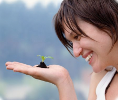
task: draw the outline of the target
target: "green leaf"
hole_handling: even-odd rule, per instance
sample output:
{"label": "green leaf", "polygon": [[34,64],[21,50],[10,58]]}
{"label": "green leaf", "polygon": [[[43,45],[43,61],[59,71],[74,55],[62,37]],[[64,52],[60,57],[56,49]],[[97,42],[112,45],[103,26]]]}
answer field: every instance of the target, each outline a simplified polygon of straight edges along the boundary
{"label": "green leaf", "polygon": [[41,56],[42,60],[43,63],[45,59],[45,57],[43,56]]}
{"label": "green leaf", "polygon": [[49,58],[53,59],[53,57],[49,56],[45,58]]}
{"label": "green leaf", "polygon": [[39,55],[36,56],[40,56],[42,60],[43,63],[46,58],[50,58],[53,59],[53,57],[49,56],[48,57],[44,56],[46,57]]}

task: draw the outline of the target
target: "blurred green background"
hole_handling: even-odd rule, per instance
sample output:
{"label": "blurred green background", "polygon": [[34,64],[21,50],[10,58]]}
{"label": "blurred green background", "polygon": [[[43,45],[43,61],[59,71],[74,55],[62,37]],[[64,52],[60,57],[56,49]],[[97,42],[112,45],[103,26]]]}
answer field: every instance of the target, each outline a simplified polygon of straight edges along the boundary
{"label": "blurred green background", "polygon": [[61,43],[56,36],[53,25],[53,21],[52,20],[54,15],[55,15],[59,8],[60,3],[62,0],[57,1],[51,0],[18,0],[0,0],[0,100],[59,100],[58,90],[57,89],[53,84],[37,80],[29,76],[19,73],[15,73],[12,71],[6,70],[5,62],[10,61],[16,61],[28,64],[33,66],[39,64],[41,60],[37,55],[51,56],[55,59],[46,59],[45,61],[47,65],[54,64],[60,65],[66,68],[69,72],[74,84],[78,99],[81,100],[87,100],[88,92],[90,77],[92,70],[91,68],[85,60],[81,58],[82,57],[76,59],[71,56],[66,49]]}

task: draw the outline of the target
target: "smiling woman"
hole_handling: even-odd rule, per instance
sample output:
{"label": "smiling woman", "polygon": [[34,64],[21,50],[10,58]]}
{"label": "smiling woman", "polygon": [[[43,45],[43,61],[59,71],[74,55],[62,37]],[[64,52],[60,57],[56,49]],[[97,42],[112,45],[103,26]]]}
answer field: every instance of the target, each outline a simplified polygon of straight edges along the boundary
{"label": "smiling woman", "polygon": [[[56,33],[59,39],[62,43],[67,49],[74,57],[78,57],[82,56],[86,61],[88,61],[91,66],[93,70],[91,77],[90,91],[89,92],[88,100],[116,100],[118,97],[118,43],[118,3],[114,0],[64,0],[61,4],[60,8],[54,17],[54,25]],[[32,66],[17,62],[7,62],[6,65],[8,70],[13,70],[14,72],[18,72],[23,73],[27,75],[29,75],[37,79],[52,83],[58,88],[60,100],[77,100],[77,98],[73,83],[68,71],[63,67],[59,65],[52,65],[46,66],[49,68],[42,68],[34,66],[32,68]],[[110,70],[105,70],[109,67],[110,65]]]}
{"label": "smiling woman", "polygon": [[[74,1],[68,0],[64,0],[62,3],[60,8],[58,12],[55,16],[54,18],[55,24],[55,29],[58,37],[64,46],[71,52],[70,49],[72,50],[74,56],[77,57],[82,56],[91,65],[94,72],[92,75],[90,89],[88,100],[115,100],[118,96],[118,91],[117,93],[118,88],[116,88],[117,86],[118,79],[118,75],[116,74],[118,70],[118,61],[115,59],[118,59],[118,8],[118,3],[114,0],[97,0],[99,1],[93,0],[72,0]],[[109,65],[111,70],[112,71],[108,72],[106,71]],[[113,94],[111,96],[111,93],[115,93]]]}

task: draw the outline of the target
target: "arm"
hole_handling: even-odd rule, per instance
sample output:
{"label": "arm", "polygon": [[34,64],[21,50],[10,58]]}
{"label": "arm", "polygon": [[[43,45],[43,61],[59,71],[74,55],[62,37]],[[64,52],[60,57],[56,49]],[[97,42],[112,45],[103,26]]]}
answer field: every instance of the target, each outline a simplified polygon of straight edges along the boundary
{"label": "arm", "polygon": [[96,90],[97,84],[95,80],[95,73],[93,72],[91,76],[90,86],[89,91],[88,100],[96,100]]}
{"label": "arm", "polygon": [[59,93],[60,100],[77,100],[77,98],[74,88],[73,83],[69,75],[68,75],[66,79],[64,80],[62,84],[58,85],[57,86]]}
{"label": "arm", "polygon": [[47,66],[50,68],[41,68],[34,66],[33,68],[32,66],[17,62],[7,62],[6,65],[8,70],[13,70],[14,72],[18,72],[23,73],[27,75],[29,75],[37,79],[52,83],[56,85],[58,89],[59,93],[59,96],[60,100],[77,100],[76,94],[74,88],[72,81],[68,72],[66,69],[58,65],[53,65]]}

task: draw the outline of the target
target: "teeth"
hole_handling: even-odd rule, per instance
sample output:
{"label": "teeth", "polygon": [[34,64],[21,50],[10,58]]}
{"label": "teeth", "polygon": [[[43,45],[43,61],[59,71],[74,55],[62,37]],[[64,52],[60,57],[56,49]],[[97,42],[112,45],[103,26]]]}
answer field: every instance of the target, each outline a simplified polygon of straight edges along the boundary
{"label": "teeth", "polygon": [[93,54],[91,52],[91,54],[87,56],[85,60],[88,61],[89,61]]}

